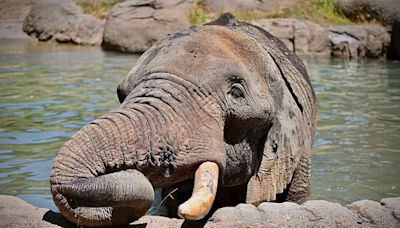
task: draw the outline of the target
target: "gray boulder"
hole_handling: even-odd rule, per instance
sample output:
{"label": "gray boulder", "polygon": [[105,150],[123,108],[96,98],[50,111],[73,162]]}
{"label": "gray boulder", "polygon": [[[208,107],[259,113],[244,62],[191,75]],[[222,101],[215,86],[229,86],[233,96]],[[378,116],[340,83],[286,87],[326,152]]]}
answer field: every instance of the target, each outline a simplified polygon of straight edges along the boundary
{"label": "gray boulder", "polygon": [[71,43],[85,45],[95,45],[101,43],[103,30],[103,25],[101,21],[92,16],[86,15],[83,13],[80,7],[70,0],[41,0],[36,4],[34,5],[24,21],[23,27],[23,31],[30,35],[35,37],[41,41],[54,40],[61,43]]}
{"label": "gray boulder", "polygon": [[216,12],[231,11],[254,10],[259,10],[265,12],[269,12],[281,10],[291,6],[298,2],[298,0],[270,0],[266,1],[254,0],[219,0],[217,1],[213,0],[202,0],[203,4],[212,10]]}
{"label": "gray boulder", "polygon": [[390,46],[388,52],[388,59],[400,59],[400,0],[338,0],[337,5],[340,11],[345,15],[350,18],[358,20],[367,21],[378,21],[382,22],[387,25],[391,26],[391,41]]}
{"label": "gray boulder", "polygon": [[299,55],[330,55],[330,49],[327,30],[320,26],[316,24],[309,21],[285,18],[277,19],[264,19],[256,20],[252,22],[255,25],[260,27],[269,32],[284,42],[287,47],[294,52]]}
{"label": "gray boulder", "polygon": [[380,201],[381,204],[390,210],[395,218],[399,221],[400,221],[400,197],[392,197],[390,198],[385,198]]}
{"label": "gray boulder", "polygon": [[217,210],[209,220],[208,225],[212,225],[213,224],[219,227],[229,227],[224,225],[230,221],[240,222],[240,224],[259,224],[263,227],[298,227],[301,223],[301,227],[362,227],[361,222],[362,222],[355,213],[339,204],[321,200],[312,200],[300,205],[291,202],[279,203],[261,203],[258,207],[242,204],[235,207],[228,207]]}
{"label": "gray boulder", "polygon": [[362,25],[357,25],[335,26],[329,28],[329,39],[331,43],[332,47],[332,55],[339,57],[360,58],[364,57],[375,58],[385,57],[387,52],[388,47],[390,42],[390,35],[383,26],[376,24],[364,24]]}
{"label": "gray boulder", "polygon": [[29,204],[22,200],[12,196],[0,195],[0,227],[50,227],[59,227],[53,224],[43,221],[42,219],[45,214],[48,210],[43,208],[37,208]]}
{"label": "gray boulder", "polygon": [[400,22],[400,0],[338,0],[337,5],[338,9],[346,16],[353,19],[357,20],[368,21],[382,21],[389,25],[395,22]]}
{"label": "gray boulder", "polygon": [[365,223],[369,223],[375,225],[379,227],[395,227],[399,225],[399,223],[397,219],[392,215],[391,210],[383,206],[378,202],[369,200],[362,200],[360,201],[354,202],[348,205],[347,206],[347,207],[358,215],[358,217],[363,219]]}
{"label": "gray boulder", "polygon": [[192,0],[128,0],[114,6],[108,15],[106,20],[102,45],[104,49],[126,52],[141,53],[150,48],[155,42],[169,34],[184,29],[190,25],[189,18],[189,12],[192,5]]}

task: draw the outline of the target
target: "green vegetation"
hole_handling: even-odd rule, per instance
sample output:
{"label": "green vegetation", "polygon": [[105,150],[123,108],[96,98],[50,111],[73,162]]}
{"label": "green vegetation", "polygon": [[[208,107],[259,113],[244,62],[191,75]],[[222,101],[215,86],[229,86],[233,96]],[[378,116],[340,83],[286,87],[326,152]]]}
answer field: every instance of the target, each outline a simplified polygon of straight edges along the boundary
{"label": "green vegetation", "polygon": [[[347,18],[341,13],[340,13],[336,6],[336,0],[299,0],[294,6],[272,12],[264,12],[256,10],[251,11],[247,10],[237,10],[232,13],[238,18],[243,21],[250,22],[255,19],[268,18],[293,18],[311,21],[324,26],[342,24],[350,24],[354,22]],[[85,13],[93,15],[101,19],[104,19],[115,4],[123,1],[124,0],[75,0],[76,3],[81,6],[84,12]],[[193,6],[188,15],[191,24],[194,25],[203,24],[216,18],[225,11],[222,9],[218,12],[214,12],[207,7],[202,0],[193,0]]]}
{"label": "green vegetation", "polygon": [[75,0],[76,3],[81,6],[82,9],[84,13],[93,15],[101,19],[105,19],[107,15],[114,5],[123,1],[124,0]]}
{"label": "green vegetation", "polygon": [[213,18],[211,14],[211,11],[207,8],[201,0],[196,0],[193,2],[193,6],[189,13],[189,19],[191,24],[193,25],[197,25],[202,24],[208,21]]}
{"label": "green vegetation", "polygon": [[270,14],[266,14],[267,17],[275,18],[280,17],[289,17],[299,19],[303,19],[311,21],[324,26],[330,25],[343,24],[349,24],[353,22],[347,18],[340,12],[336,6],[336,0],[301,0],[292,7],[282,10],[279,12],[274,12]]}
{"label": "green vegetation", "polygon": [[[299,0],[294,6],[273,12],[264,12],[256,10],[251,11],[247,10],[237,10],[232,13],[238,18],[243,21],[250,22],[255,19],[268,18],[293,18],[311,21],[324,26],[342,24],[351,24],[353,22],[340,13],[336,6],[336,0]],[[213,12],[204,5],[201,0],[196,0],[189,15],[190,21],[193,25],[201,24],[216,18],[225,11],[223,9],[218,12]]]}

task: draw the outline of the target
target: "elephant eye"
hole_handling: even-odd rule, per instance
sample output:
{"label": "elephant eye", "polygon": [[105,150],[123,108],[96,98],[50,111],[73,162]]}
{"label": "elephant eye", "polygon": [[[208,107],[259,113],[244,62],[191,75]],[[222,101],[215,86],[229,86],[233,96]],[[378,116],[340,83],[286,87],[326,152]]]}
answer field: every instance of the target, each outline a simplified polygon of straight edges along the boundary
{"label": "elephant eye", "polygon": [[246,97],[244,95],[244,90],[243,86],[239,83],[234,83],[236,84],[233,84],[229,92],[227,93],[230,94],[233,98],[237,99]]}

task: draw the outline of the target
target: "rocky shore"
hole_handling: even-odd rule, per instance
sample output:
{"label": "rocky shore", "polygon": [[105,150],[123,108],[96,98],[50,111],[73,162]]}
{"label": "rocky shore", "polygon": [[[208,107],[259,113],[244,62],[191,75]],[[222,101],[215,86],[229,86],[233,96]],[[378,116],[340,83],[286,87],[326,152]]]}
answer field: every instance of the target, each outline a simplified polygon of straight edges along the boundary
{"label": "rocky shore", "polygon": [[[322,200],[310,200],[300,205],[295,203],[288,202],[282,203],[262,203],[258,207],[248,204],[241,204],[235,207],[227,207],[219,209],[206,221],[193,222],[185,221],[181,219],[170,218],[158,216],[145,216],[130,225],[133,227],[145,227],[149,228],[164,227],[224,227],[228,228],[237,227],[380,227],[400,227],[400,197],[384,198],[380,202],[368,200],[357,201],[347,205],[343,206],[339,204]],[[76,227],[76,225],[69,222],[58,213],[52,211],[44,208],[38,208],[16,197],[4,195],[0,195],[0,227]]]}
{"label": "rocky shore", "polygon": [[[84,14],[78,5],[73,0],[38,0],[24,20],[23,31],[41,41],[51,40],[62,43],[69,43],[85,45],[101,45],[106,50],[130,53],[143,53],[157,41],[167,35],[189,27],[190,23],[188,16],[193,5],[193,0],[127,0],[115,5],[104,22],[92,16]],[[310,21],[285,18],[275,18],[271,19],[260,19],[251,21],[251,23],[261,27],[279,38],[293,51],[299,55],[324,56],[332,56],[344,58],[384,58],[388,56],[396,58],[400,52],[400,47],[391,36],[396,37],[398,28],[396,19],[391,19],[390,23],[395,24],[385,26],[375,23],[323,27]],[[221,7],[211,3],[210,7]],[[254,7],[263,7],[257,3]],[[277,3],[276,7],[284,7]],[[238,3],[238,7],[243,7]],[[219,4],[223,4],[222,0]]]}

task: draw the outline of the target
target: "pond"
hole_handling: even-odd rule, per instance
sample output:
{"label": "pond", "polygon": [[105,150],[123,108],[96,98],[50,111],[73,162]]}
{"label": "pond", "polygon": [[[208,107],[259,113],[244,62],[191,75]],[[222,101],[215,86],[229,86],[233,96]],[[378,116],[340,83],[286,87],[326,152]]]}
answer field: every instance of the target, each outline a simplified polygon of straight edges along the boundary
{"label": "pond", "polygon": [[[37,206],[56,210],[49,191],[49,178],[52,162],[58,150],[67,139],[84,125],[103,113],[117,106],[116,86],[132,67],[139,56],[104,52],[98,48],[43,44],[31,41],[0,43],[0,185],[0,194],[15,195]],[[313,170],[311,199],[323,199],[343,203],[366,198],[377,200],[387,197],[400,195],[400,183],[397,177],[400,173],[400,63],[384,61],[353,61],[305,59],[306,64],[319,101],[319,112],[318,127],[313,150]]]}

